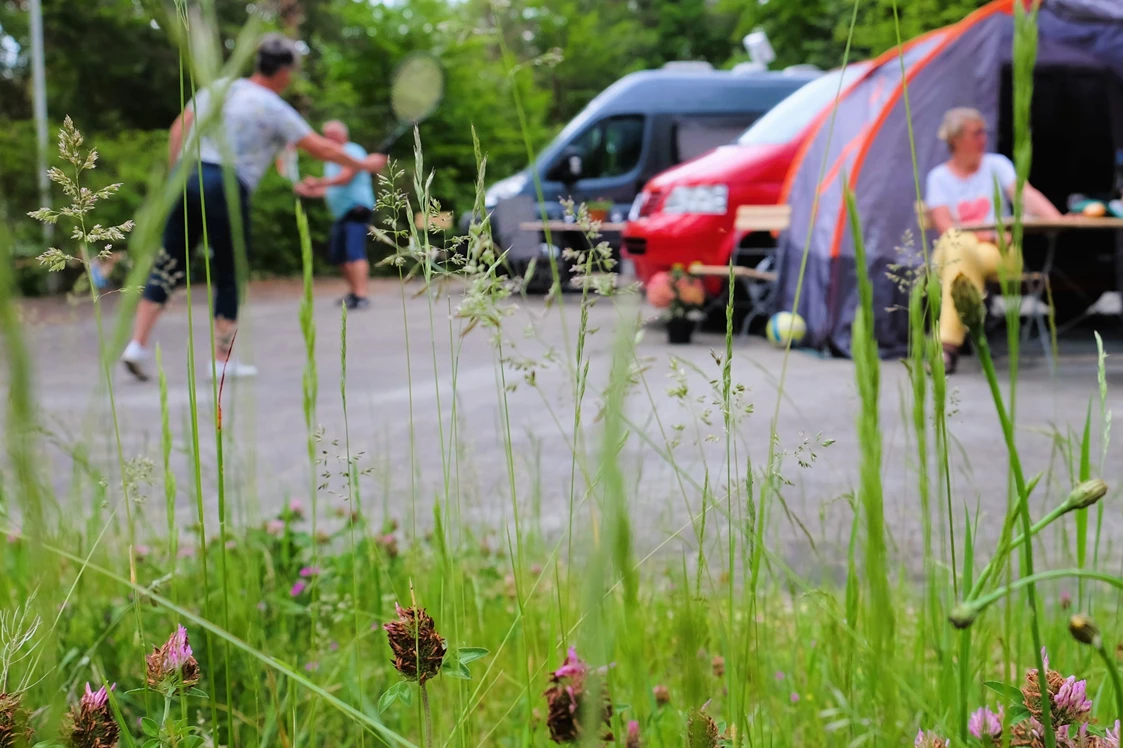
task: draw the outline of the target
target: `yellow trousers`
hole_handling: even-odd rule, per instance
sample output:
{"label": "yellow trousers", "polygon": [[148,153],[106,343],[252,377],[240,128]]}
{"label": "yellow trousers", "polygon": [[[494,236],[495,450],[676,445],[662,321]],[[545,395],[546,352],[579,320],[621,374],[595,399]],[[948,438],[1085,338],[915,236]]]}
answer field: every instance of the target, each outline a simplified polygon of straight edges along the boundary
{"label": "yellow trousers", "polygon": [[938,239],[934,249],[933,260],[942,285],[942,299],[939,329],[941,343],[958,347],[963,344],[967,331],[956,311],[951,295],[952,280],[961,273],[977,287],[982,296],[985,292],[985,283],[998,279],[1000,270],[1004,270],[1011,277],[1021,277],[1021,253],[1009,247],[1004,257],[998,246],[992,243],[981,241],[972,233],[950,229]]}

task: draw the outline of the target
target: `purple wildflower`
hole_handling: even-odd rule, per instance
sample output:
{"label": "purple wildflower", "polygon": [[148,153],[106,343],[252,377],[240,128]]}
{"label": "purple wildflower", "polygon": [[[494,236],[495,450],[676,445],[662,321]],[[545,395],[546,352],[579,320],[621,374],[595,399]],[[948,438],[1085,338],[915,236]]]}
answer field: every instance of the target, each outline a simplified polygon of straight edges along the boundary
{"label": "purple wildflower", "polygon": [[800,695],[793,691],[790,695],[790,699],[791,703],[795,704],[800,701]]}
{"label": "purple wildflower", "polygon": [[267,534],[274,536],[280,536],[284,533],[286,525],[284,520],[278,519],[268,520],[265,527]]}
{"label": "purple wildflower", "polygon": [[299,499],[294,499],[289,502],[288,511],[293,517],[299,520],[304,517],[304,508],[302,503]]}
{"label": "purple wildflower", "polygon": [[321,572],[320,568],[316,566],[306,566],[301,569],[299,573],[299,577],[306,578],[316,576],[322,573]]}
{"label": "purple wildflower", "polygon": [[630,720],[627,725],[625,748],[641,748],[640,727],[639,722],[635,720]]}
{"label": "purple wildflower", "polygon": [[782,681],[785,679],[785,675],[783,671],[776,671],[775,675],[775,679],[778,681]]}
{"label": "purple wildflower", "polygon": [[981,740],[985,738],[997,739],[1001,737],[1002,731],[1002,712],[1001,707],[998,713],[991,712],[988,708],[982,707],[972,714],[968,723],[968,731],[975,737]]}
{"label": "purple wildflower", "polygon": [[1121,720],[1115,720],[1114,729],[1109,729],[1106,733],[1106,743],[1109,748],[1121,748],[1121,735],[1123,735],[1123,730],[1121,730]]}
{"label": "purple wildflower", "polygon": [[97,691],[92,691],[90,684],[87,682],[85,686],[85,693],[80,700],[80,709],[94,711],[103,709],[108,702],[108,693],[104,685]]}
{"label": "purple wildflower", "polygon": [[180,624],[163,646],[155,648],[154,652],[146,658],[147,682],[150,687],[165,693],[179,688],[192,686],[199,682],[201,676],[198,664],[194,658],[192,650],[189,644],[187,630]]}
{"label": "purple wildflower", "polygon": [[1053,699],[1055,705],[1058,712],[1068,718],[1067,721],[1074,721],[1091,710],[1092,703],[1087,697],[1085,680],[1076,681],[1075,676],[1069,676],[1063,683]]}
{"label": "purple wildflower", "polygon": [[300,579],[295,582],[290,590],[290,596],[294,597],[298,597],[305,591],[307,584],[304,580]]}
{"label": "purple wildflower", "polygon": [[914,742],[914,748],[947,748],[948,744],[947,740],[938,736],[934,732],[919,730]]}
{"label": "purple wildflower", "polygon": [[587,672],[587,665],[578,657],[575,647],[570,647],[567,654],[567,658],[563,664],[552,674],[557,678],[562,678],[583,675]]}
{"label": "purple wildflower", "polygon": [[315,661],[310,661],[305,666],[305,670],[309,672],[313,672],[319,670],[319,663]]}
{"label": "purple wildflower", "polygon": [[329,646],[330,650],[334,652],[338,651],[339,647],[339,643],[335,641],[331,641]]}

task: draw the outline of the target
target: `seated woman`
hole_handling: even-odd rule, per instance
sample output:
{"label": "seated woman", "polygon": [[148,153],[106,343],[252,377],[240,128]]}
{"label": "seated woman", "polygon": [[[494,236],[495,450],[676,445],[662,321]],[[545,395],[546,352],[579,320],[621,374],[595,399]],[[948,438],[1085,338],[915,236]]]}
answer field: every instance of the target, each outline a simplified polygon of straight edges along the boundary
{"label": "seated woman", "polygon": [[[947,145],[951,155],[949,160],[933,169],[927,177],[925,202],[930,212],[931,223],[939,234],[933,256],[943,289],[939,332],[947,373],[955,372],[959,351],[967,332],[956,312],[951,297],[952,280],[961,272],[983,292],[985,282],[997,279],[1000,267],[1009,273],[1020,274],[1021,253],[1009,248],[1005,257],[999,250],[996,231],[962,232],[957,227],[966,224],[995,223],[996,215],[993,203],[996,181],[1003,198],[1003,215],[1009,215],[1008,202],[1012,200],[1015,187],[1015,167],[1006,156],[987,152],[987,132],[984,118],[976,109],[956,108],[946,113],[938,135]],[[1024,190],[1025,215],[1045,219],[1059,219],[1062,215],[1040,192],[1027,183]]]}

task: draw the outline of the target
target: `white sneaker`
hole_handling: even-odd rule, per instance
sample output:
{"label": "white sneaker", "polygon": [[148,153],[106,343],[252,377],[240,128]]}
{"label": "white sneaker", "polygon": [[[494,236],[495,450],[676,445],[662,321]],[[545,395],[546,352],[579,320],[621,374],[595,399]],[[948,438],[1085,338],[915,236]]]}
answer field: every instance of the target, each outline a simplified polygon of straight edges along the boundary
{"label": "white sneaker", "polygon": [[148,381],[149,376],[146,370],[152,355],[150,351],[135,340],[131,340],[120,358],[125,367],[134,377],[140,381]]}
{"label": "white sneaker", "polygon": [[[236,358],[232,358],[226,362],[215,360],[213,370],[213,375],[220,380],[224,377],[224,369],[226,378],[251,378],[256,377],[258,372],[257,367],[240,361]],[[212,376],[212,369],[209,365],[206,369],[206,375],[208,378]]]}

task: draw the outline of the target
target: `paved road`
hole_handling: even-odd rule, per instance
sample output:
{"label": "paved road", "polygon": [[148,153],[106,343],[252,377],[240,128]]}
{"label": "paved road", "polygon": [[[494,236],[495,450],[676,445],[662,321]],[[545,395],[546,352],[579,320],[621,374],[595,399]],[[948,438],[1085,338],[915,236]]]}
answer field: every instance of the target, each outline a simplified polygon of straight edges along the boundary
{"label": "paved road", "polygon": [[[457,297],[416,295],[421,288],[379,282],[371,309],[350,317],[347,353],[347,408],[351,453],[359,456],[363,505],[422,528],[430,523],[434,499],[451,495],[466,525],[493,532],[513,516],[512,480],[523,526],[538,523],[546,537],[558,538],[569,522],[569,498],[587,496],[580,464],[572,491],[573,380],[566,357],[580,320],[575,303],[547,310],[539,298],[520,302],[505,323],[501,347],[480,327],[461,338],[459,320],[449,321]],[[660,330],[648,327],[636,350],[645,375],[629,397],[627,411],[634,428],[621,454],[641,556],[655,549],[676,553],[693,545],[693,539],[668,541],[701,507],[698,486],[707,480],[719,495],[726,482],[726,450],[711,382],[720,375],[710,348],[724,346],[721,336],[702,334],[691,347],[668,346]],[[228,494],[233,518],[256,522],[293,497],[309,503],[310,472],[302,396],[304,346],[298,321],[299,287],[294,283],[255,285],[237,345],[240,354],[261,366],[257,381],[228,383],[224,411],[229,469]],[[775,512],[770,546],[800,566],[817,566],[809,537],[830,572],[849,536],[851,512],[846,498],[857,482],[855,423],[858,404],[851,362],[791,354],[778,427],[786,501],[798,524]],[[37,301],[24,309],[37,368],[36,383],[49,425],[62,444],[84,444],[94,463],[115,471],[111,421],[97,363],[97,338],[89,307]],[[1086,330],[1067,338],[1057,379],[1038,360],[1023,363],[1018,399],[1019,437],[1027,472],[1050,471],[1037,497],[1052,504],[1068,490],[1068,458],[1056,448],[1055,432],[1079,429],[1096,383],[1095,349]],[[954,381],[953,456],[956,512],[980,506],[982,540],[993,538],[1006,500],[1005,450],[987,388],[973,360],[967,359]],[[900,362],[885,362],[881,405],[886,513],[891,533],[905,560],[917,557],[920,538],[915,449],[902,409],[908,384]],[[339,284],[326,280],[316,288],[318,399],[315,420],[324,435],[316,445],[321,503],[342,506],[345,423],[340,394]],[[734,475],[765,465],[784,354],[753,338],[735,342],[734,375],[753,411],[736,428]],[[179,486],[177,516],[185,527],[194,518],[192,476],[186,451],[189,416],[185,358],[186,310],[181,297],[157,328],[165,352]],[[637,310],[601,302],[591,312],[590,383],[583,407],[582,467],[595,476],[601,451],[601,425],[596,419],[601,388],[607,379],[618,321]],[[125,457],[159,459],[160,411],[156,385],[135,383],[116,368],[115,395]],[[203,492],[209,511],[216,507],[214,440],[210,384],[201,381]],[[1123,413],[1123,355],[1109,358],[1109,408]],[[53,473],[60,495],[71,495],[75,473],[72,459],[56,448]],[[159,523],[162,486],[143,487],[152,523]],[[669,394],[678,384],[670,362],[680,358],[689,393],[683,398]],[[1108,528],[1123,529],[1120,497],[1113,494]],[[205,341],[205,306],[196,303],[196,337]],[[589,515],[581,509],[574,520],[578,534],[588,537]],[[664,454],[668,437],[681,440],[673,452],[679,474]],[[1119,484],[1119,460],[1109,460],[1106,479]],[[1123,350],[1117,332],[1110,349]],[[505,384],[507,409],[499,407]]]}

